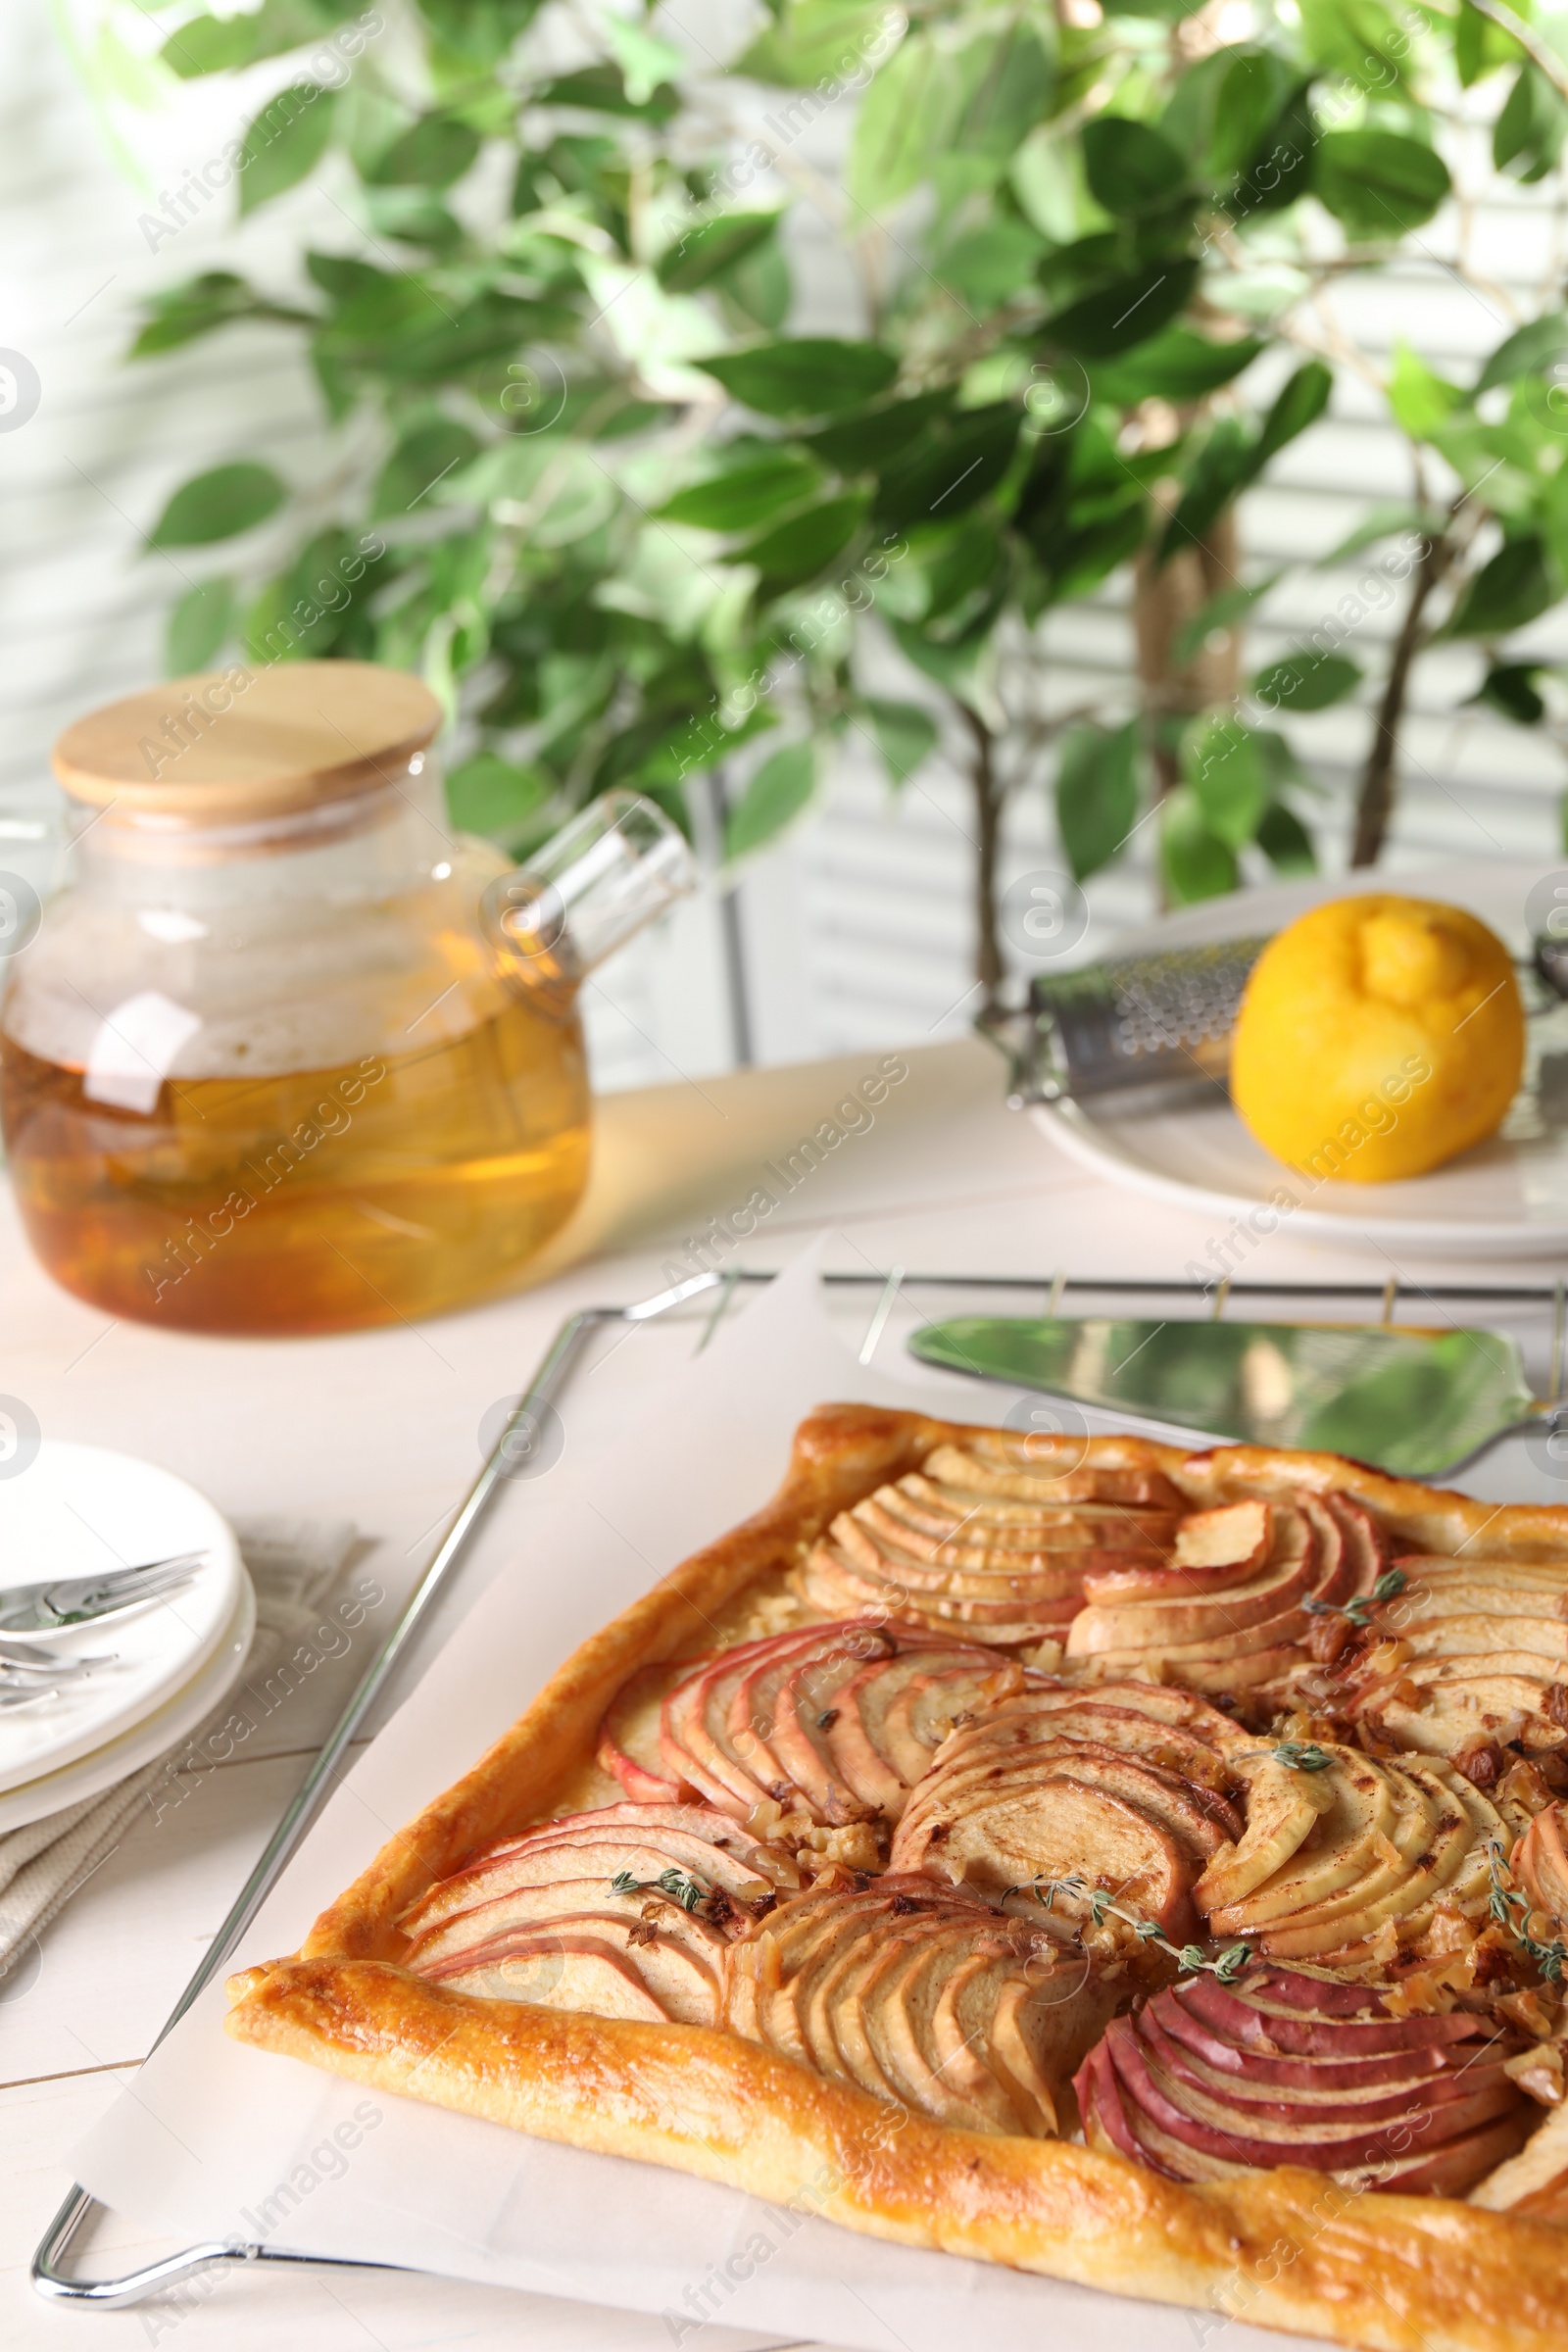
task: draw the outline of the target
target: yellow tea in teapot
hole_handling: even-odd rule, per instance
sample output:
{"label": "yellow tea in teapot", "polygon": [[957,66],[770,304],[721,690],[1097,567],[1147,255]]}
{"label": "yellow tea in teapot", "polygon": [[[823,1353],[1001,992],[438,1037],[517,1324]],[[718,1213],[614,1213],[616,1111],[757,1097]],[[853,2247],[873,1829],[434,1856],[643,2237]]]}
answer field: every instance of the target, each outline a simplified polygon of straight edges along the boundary
{"label": "yellow tea in teapot", "polygon": [[324,1332],[434,1314],[495,1290],[564,1222],[584,1188],[589,1154],[589,1100],[580,1026],[574,1017],[544,1016],[521,998],[466,1032],[400,1054],[368,1054],[336,1067],[268,1075],[164,1078],[148,1107],[103,1100],[85,1071],[42,1058],[8,1036],[0,1040],[0,1096],[14,1190],[34,1253],[61,1285],[110,1312],[194,1331],[260,1334]]}

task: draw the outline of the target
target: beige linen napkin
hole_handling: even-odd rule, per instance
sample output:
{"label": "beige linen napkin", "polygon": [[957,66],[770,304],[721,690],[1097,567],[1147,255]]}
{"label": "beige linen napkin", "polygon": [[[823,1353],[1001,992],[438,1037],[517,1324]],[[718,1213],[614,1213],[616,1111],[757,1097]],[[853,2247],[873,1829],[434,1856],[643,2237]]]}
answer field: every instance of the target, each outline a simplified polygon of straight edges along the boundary
{"label": "beige linen napkin", "polygon": [[[0,1837],[0,1982],[32,1951],[37,1934],[116,1848],[141,1802],[169,1774],[172,1758],[199,1745],[205,1724],[176,1743],[175,1748],[104,1791]],[[281,1651],[308,1636],[326,1590],[345,1569],[359,1546],[358,1531],[348,1521],[317,1522],[268,1516],[234,1520],[234,1531],[256,1590],[259,1619],[245,1670],[264,1673]],[[227,1693],[213,1712],[215,1718],[233,1703]]]}

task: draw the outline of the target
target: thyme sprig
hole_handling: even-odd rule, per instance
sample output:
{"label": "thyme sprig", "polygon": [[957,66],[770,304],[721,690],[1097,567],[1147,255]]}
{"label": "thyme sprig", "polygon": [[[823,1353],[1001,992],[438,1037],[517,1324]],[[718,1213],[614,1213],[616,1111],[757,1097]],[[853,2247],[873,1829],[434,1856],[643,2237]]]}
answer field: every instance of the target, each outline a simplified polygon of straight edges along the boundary
{"label": "thyme sprig", "polygon": [[1311,1741],[1301,1742],[1285,1739],[1274,1745],[1271,1751],[1273,1759],[1288,1769],[1313,1774],[1329,1769],[1336,1759],[1318,1743]]}
{"label": "thyme sprig", "polygon": [[1494,1838],[1488,1841],[1488,1857],[1491,1886],[1489,1908],[1491,1918],[1506,1932],[1550,1984],[1561,1984],[1568,1961],[1568,1945],[1559,1937],[1546,1945],[1529,1934],[1529,1921],[1533,1907],[1527,1894],[1505,1883],[1506,1865],[1500,1841]]}
{"label": "thyme sprig", "polygon": [[1409,1579],[1403,1570],[1396,1568],[1387,1571],[1379,1577],[1369,1593],[1355,1594],[1347,1604],[1333,1604],[1314,1597],[1307,1597],[1300,1604],[1306,1614],[1313,1617],[1341,1616],[1357,1629],[1365,1629],[1373,1609],[1398,1596],[1406,1588]]}
{"label": "thyme sprig", "polygon": [[1141,1941],[1152,1943],[1176,1959],[1183,1973],[1211,1973],[1222,1983],[1231,1984],[1255,1957],[1246,1943],[1238,1942],[1211,1958],[1197,1943],[1178,1947],[1154,1923],[1143,1919],[1115,1903],[1107,1889],[1090,1886],[1081,1873],[1073,1873],[1055,1880],[1038,1873],[1034,1879],[1004,1888],[1002,1900],[1015,1894],[1032,1895],[1048,1911],[1053,1909],[1057,1893],[1087,1895],[1093,1925],[1099,1929],[1109,1916],[1129,1927]]}
{"label": "thyme sprig", "polygon": [[640,1893],[662,1893],[689,1913],[694,1912],[709,1899],[709,1891],[695,1878],[672,1865],[653,1881],[639,1881],[627,1870],[618,1871],[610,1883],[612,1892],[625,1896]]}

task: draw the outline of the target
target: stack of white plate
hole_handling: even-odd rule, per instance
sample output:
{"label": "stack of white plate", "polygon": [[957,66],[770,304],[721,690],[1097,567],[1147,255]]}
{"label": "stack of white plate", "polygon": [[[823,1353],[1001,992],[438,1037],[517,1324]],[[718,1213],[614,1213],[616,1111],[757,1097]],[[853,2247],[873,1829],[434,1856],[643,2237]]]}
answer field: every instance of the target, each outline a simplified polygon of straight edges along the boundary
{"label": "stack of white plate", "polygon": [[[230,1690],[243,1670],[256,1625],[256,1599],[230,1526],[197,1491],[155,1465],[92,1446],[45,1440],[32,1459],[0,1480],[0,1604],[8,1589],[200,1552],[202,1562],[192,1580],[161,1597],[94,1622],[47,1632],[0,1633],[0,1657],[6,1641],[23,1641],[62,1657],[94,1657],[106,1661],[37,1703],[0,1710],[0,1834],[95,1795],[187,1740]],[[0,1672],[0,1690],[20,1688]]]}

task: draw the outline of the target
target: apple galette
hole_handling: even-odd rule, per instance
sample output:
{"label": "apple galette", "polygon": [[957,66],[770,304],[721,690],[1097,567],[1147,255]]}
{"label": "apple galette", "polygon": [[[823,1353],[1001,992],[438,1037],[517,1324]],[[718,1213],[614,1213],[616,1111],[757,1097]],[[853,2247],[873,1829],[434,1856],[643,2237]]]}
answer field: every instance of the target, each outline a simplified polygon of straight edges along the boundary
{"label": "apple galette", "polygon": [[1568,2330],[1568,1509],[1488,1507],[1328,1456],[1232,1446],[1195,1455],[1134,1439],[1055,1440],[840,1405],[807,1421],[775,1502],[677,1569],[575,1654],[473,1772],[390,1842],[291,1957],[233,1978],[229,2031],[242,2040],[555,2139],[679,2167],[872,2233],[1392,2352],[1544,2352]]}

